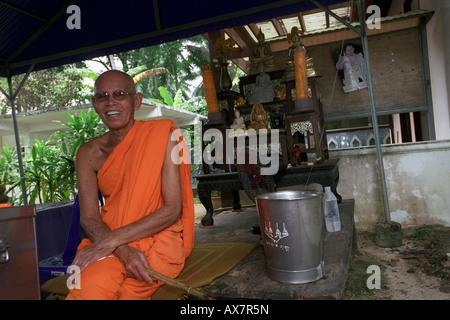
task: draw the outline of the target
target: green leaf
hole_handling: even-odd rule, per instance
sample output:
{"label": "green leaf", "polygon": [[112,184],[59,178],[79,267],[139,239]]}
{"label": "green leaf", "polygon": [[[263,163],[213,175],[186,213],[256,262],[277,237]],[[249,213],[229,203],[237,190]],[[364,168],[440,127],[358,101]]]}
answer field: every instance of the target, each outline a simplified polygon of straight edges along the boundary
{"label": "green leaf", "polygon": [[160,104],[164,104],[164,102],[158,99],[150,98],[146,99],[152,101],[159,103]]}
{"label": "green leaf", "polygon": [[173,106],[179,108],[181,107],[183,95],[182,96],[182,91],[179,89],[178,89],[175,96]]}
{"label": "green leaf", "polygon": [[37,158],[37,148],[35,144],[33,147],[32,145],[31,151],[31,155],[33,160],[36,160]]}
{"label": "green leaf", "polygon": [[161,86],[157,88],[158,89],[162,98],[164,99],[164,103],[169,106],[173,106],[174,105],[173,101],[166,88],[165,88]]}

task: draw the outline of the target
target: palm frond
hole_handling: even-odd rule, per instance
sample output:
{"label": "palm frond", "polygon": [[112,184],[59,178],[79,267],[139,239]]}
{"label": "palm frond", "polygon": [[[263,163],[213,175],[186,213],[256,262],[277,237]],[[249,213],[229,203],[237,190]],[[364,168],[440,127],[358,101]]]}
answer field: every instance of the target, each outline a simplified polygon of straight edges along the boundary
{"label": "palm frond", "polygon": [[156,75],[159,74],[164,73],[168,74],[170,73],[167,68],[163,67],[157,67],[159,68],[155,68],[144,71],[139,73],[133,77],[134,82],[136,83],[145,78],[151,77]]}

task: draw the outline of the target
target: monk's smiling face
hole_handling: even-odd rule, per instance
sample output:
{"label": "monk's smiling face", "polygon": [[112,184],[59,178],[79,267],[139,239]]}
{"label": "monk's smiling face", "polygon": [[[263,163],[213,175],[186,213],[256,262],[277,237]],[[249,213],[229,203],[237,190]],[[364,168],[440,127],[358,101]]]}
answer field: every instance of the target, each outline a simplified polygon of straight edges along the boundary
{"label": "monk's smiling face", "polygon": [[125,73],[118,71],[112,70],[102,74],[96,81],[94,89],[95,94],[92,100],[92,104],[104,123],[111,130],[119,130],[128,132],[134,124],[134,113],[140,108],[142,100],[142,95],[136,92],[133,80],[130,76]]}

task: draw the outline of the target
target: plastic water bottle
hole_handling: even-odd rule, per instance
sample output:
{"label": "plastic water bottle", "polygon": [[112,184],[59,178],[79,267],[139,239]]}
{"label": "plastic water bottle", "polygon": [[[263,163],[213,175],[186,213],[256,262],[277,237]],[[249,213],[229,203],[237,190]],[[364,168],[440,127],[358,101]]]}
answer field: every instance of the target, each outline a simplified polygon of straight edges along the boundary
{"label": "plastic water bottle", "polygon": [[325,220],[326,228],[328,232],[336,232],[340,230],[341,226],[339,210],[336,197],[332,192],[330,187],[328,185],[325,189]]}

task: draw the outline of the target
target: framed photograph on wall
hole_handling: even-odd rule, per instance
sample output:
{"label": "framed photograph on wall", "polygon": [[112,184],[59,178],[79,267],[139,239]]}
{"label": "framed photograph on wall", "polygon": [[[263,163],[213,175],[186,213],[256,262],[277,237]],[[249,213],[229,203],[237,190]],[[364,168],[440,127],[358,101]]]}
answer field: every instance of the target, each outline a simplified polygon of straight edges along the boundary
{"label": "framed photograph on wall", "polygon": [[335,64],[339,74],[344,92],[350,92],[361,89],[367,88],[367,71],[365,66],[363,50],[360,45],[348,42],[344,44],[342,48],[337,49],[332,53],[335,60]]}

